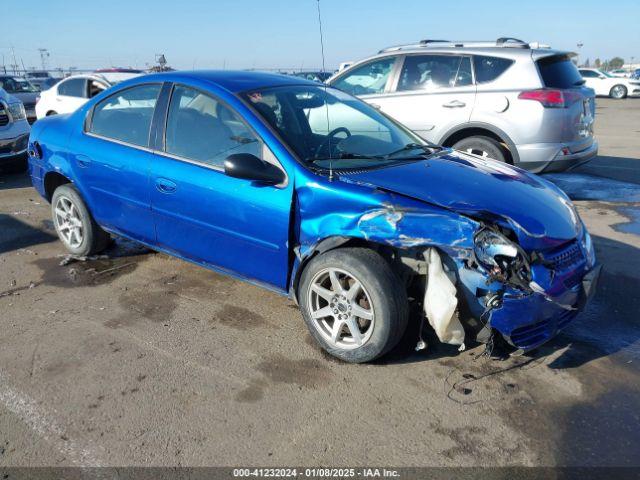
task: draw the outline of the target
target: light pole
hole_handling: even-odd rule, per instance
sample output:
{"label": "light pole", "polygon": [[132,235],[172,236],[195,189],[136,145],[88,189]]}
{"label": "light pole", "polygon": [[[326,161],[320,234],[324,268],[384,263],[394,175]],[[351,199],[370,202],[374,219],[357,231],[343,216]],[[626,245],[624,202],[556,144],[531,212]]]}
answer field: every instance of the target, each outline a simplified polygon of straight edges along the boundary
{"label": "light pole", "polygon": [[580,65],[580,50],[583,46],[583,42],[581,41],[580,40],[577,44],[578,52],[577,63],[579,67]]}

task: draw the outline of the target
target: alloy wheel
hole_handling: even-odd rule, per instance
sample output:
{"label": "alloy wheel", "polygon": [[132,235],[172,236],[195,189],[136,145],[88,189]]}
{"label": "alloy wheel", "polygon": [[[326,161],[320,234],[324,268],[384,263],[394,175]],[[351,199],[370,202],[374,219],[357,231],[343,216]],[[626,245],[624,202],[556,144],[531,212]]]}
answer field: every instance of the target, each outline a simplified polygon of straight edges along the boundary
{"label": "alloy wheel", "polygon": [[354,349],[363,346],[370,338],[374,328],[375,316],[372,303],[369,294],[361,282],[352,274],[344,270],[335,268],[325,268],[317,273],[312,280],[308,293],[308,303],[314,327],[323,338],[334,348],[347,349]]}
{"label": "alloy wheel", "polygon": [[61,238],[66,245],[71,248],[76,248],[80,247],[84,239],[84,227],[78,209],[74,204],[72,200],[65,196],[60,196],[55,204],[54,216],[56,228]]}
{"label": "alloy wheel", "polygon": [[617,99],[623,98],[625,91],[624,87],[620,85],[616,86],[615,86],[612,91],[613,97]]}

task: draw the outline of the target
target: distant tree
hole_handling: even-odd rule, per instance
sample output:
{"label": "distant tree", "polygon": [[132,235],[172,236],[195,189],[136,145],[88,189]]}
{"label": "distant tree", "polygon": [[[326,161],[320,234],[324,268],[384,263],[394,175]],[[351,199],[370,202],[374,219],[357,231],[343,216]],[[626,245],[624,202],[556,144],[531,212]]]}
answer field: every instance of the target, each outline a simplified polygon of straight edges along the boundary
{"label": "distant tree", "polygon": [[594,62],[594,66],[597,68],[600,68],[601,66],[601,60],[598,58],[596,58]]}
{"label": "distant tree", "polygon": [[613,57],[609,62],[609,68],[613,70],[613,69],[617,69],[621,68],[624,64],[624,59],[620,57]]}
{"label": "distant tree", "polygon": [[591,59],[587,58],[584,63],[584,67],[590,68],[588,67],[592,66],[590,64],[590,60]]}

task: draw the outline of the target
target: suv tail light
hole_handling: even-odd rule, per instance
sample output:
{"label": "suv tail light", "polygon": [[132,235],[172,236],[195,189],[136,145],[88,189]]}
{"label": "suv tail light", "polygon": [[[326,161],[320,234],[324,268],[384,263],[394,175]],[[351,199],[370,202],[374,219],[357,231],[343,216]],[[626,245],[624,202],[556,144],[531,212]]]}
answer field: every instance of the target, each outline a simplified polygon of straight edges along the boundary
{"label": "suv tail light", "polygon": [[521,92],[518,96],[519,99],[532,100],[540,102],[544,107],[551,108],[565,108],[569,106],[582,98],[581,93],[554,89],[545,89],[530,90]]}

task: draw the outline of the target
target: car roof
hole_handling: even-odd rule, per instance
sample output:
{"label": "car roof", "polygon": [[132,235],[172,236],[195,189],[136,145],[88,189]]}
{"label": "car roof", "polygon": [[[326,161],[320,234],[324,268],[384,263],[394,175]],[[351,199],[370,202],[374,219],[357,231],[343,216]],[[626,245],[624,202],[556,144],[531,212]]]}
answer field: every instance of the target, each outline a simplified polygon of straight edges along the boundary
{"label": "car roof", "polygon": [[193,80],[203,80],[212,83],[230,92],[235,93],[263,88],[290,85],[302,85],[317,86],[317,83],[298,77],[274,73],[254,71],[214,70],[204,70],[200,71],[181,71],[154,73],[144,76],[136,77],[136,80],[152,77],[162,81],[171,81],[175,82]]}

